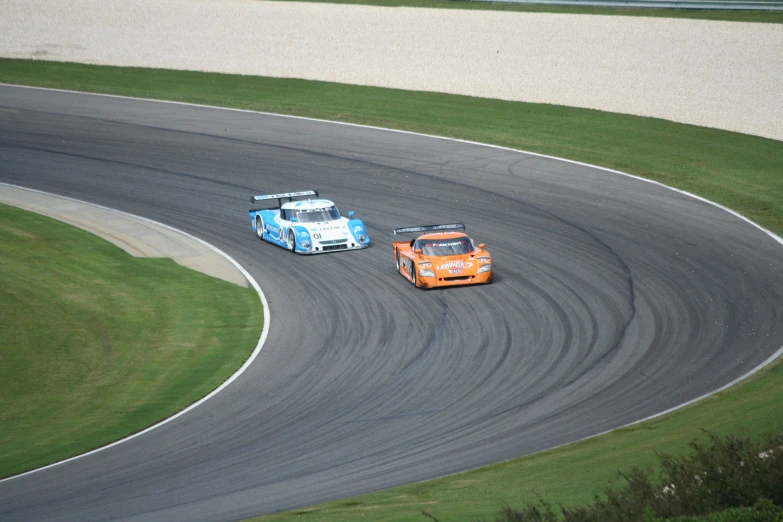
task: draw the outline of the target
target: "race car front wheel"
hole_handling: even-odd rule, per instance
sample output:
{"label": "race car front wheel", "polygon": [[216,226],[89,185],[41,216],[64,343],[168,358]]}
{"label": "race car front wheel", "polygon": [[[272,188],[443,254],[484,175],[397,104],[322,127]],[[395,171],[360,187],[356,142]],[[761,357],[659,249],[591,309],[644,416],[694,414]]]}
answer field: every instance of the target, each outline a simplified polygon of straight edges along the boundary
{"label": "race car front wheel", "polygon": [[296,250],[296,242],[295,235],[293,230],[289,230],[288,238],[289,248],[291,252],[295,252]]}
{"label": "race car front wheel", "polygon": [[416,265],[415,263],[411,263],[411,276],[412,282],[416,287],[417,285],[417,280]]}
{"label": "race car front wheel", "polygon": [[400,257],[399,250],[396,250],[395,248],[395,254],[396,268],[399,273],[400,271]]}

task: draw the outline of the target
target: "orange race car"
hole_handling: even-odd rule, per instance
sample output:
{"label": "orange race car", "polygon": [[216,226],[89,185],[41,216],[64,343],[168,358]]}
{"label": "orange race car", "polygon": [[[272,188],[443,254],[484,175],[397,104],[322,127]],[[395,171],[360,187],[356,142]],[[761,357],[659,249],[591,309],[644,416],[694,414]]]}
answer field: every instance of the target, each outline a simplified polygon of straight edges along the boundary
{"label": "orange race car", "polygon": [[483,244],[475,246],[472,240],[464,233],[454,231],[466,229],[463,223],[419,226],[394,229],[394,234],[426,232],[412,241],[393,242],[393,250],[398,272],[418,287],[422,288],[489,283],[493,276],[491,257]]}

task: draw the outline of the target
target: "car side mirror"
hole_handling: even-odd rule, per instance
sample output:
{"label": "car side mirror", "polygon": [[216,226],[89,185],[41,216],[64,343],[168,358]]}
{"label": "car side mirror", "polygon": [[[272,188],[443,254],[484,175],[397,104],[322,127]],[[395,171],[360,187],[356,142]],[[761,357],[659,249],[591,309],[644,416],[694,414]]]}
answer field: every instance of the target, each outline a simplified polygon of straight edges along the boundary
{"label": "car side mirror", "polygon": [[347,214],[349,219],[353,218],[353,217],[355,213],[354,211],[349,211]]}
{"label": "car side mirror", "polygon": [[294,217],[290,217],[289,220],[291,222],[295,222],[297,221],[297,217],[293,216]]}
{"label": "car side mirror", "polygon": [[485,248],[485,244],[479,244],[478,247],[479,250],[483,251]]}
{"label": "car side mirror", "polygon": [[422,250],[420,249],[415,249],[414,252],[415,254],[420,255],[422,254]]}

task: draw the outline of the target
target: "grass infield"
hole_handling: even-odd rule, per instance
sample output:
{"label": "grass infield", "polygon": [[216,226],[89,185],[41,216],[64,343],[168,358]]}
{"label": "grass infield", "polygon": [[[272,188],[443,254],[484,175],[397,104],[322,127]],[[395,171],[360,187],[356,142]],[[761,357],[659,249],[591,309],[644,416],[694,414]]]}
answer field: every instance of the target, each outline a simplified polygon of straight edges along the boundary
{"label": "grass infield", "polygon": [[261,304],[256,292],[179,266],[171,259],[136,258],[97,236],[44,216],[0,204],[0,380],[0,476],[5,477],[73,456],[132,434],[175,413],[209,393],[236,371],[256,345],[262,326]]}
{"label": "grass infield", "polygon": [[[496,144],[596,164],[652,179],[703,196],[733,209],[781,236],[783,229],[783,142],[661,120],[573,108],[298,80],[0,59],[0,82],[170,100],[306,116],[408,130]],[[667,416],[572,445],[453,476],[262,518],[261,520],[423,520],[422,509],[441,520],[464,521],[479,518],[491,519],[505,501],[514,507],[539,495],[554,503],[575,504],[589,500],[609,484],[618,469],[655,464],[655,452],[677,454],[687,451],[686,443],[706,429],[719,434],[745,432],[752,436],[783,429],[780,403],[783,398],[783,364],[777,363],[739,386]]]}

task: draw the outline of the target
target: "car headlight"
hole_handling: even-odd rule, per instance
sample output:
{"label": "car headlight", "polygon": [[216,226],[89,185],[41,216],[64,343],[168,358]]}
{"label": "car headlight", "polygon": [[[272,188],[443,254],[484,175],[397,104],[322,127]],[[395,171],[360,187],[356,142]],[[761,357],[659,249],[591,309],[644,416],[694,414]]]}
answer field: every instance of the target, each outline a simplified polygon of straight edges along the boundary
{"label": "car headlight", "polygon": [[481,273],[488,272],[492,270],[492,265],[490,264],[484,264],[478,268],[478,272],[479,274]]}
{"label": "car headlight", "polygon": [[307,250],[310,250],[312,245],[311,246],[311,242],[308,240],[304,240],[306,241],[301,241],[300,244],[301,247]]}
{"label": "car headlight", "polygon": [[358,236],[358,240],[360,243],[364,243],[367,242],[367,236],[366,234],[362,234]]}
{"label": "car headlight", "polygon": [[435,277],[435,273],[429,268],[420,268],[419,273],[420,276],[425,277]]}

